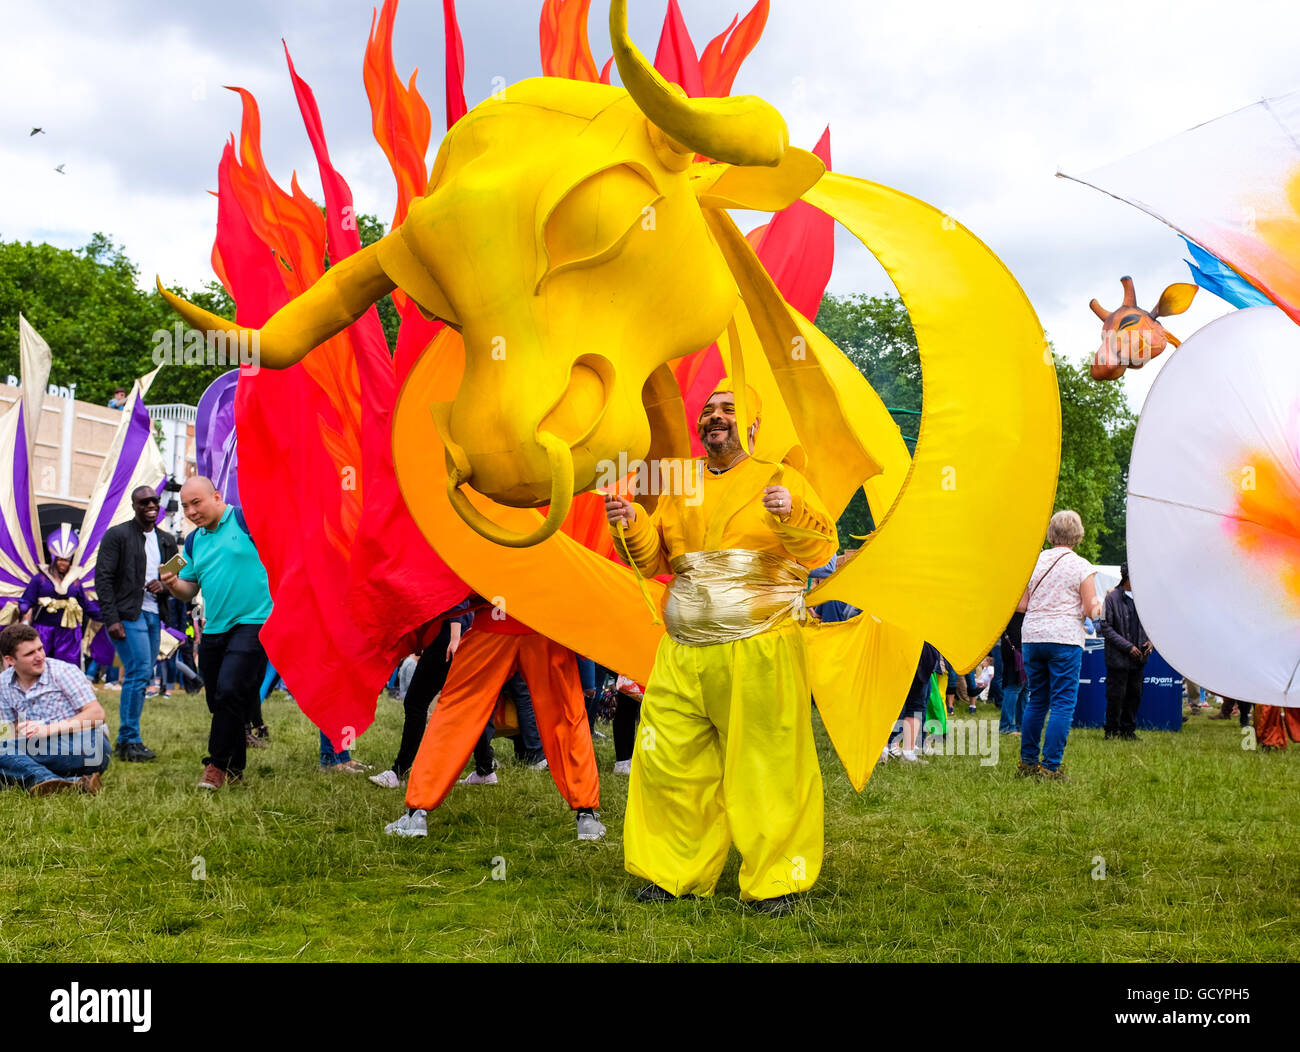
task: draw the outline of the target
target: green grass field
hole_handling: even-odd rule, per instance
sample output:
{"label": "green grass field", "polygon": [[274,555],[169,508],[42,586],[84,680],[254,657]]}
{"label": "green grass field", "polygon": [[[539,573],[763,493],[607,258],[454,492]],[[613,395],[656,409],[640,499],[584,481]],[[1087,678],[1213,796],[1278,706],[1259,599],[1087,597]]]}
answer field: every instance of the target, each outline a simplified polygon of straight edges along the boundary
{"label": "green grass field", "polygon": [[[1066,759],[1070,784],[1040,783],[1015,778],[1017,739],[1004,739],[997,766],[981,766],[978,756],[938,756],[926,767],[881,767],[861,795],[853,793],[819,723],[817,729],[826,789],[826,858],[821,879],[791,917],[764,917],[738,902],[734,852],[714,898],[648,907],[631,898],[641,882],[623,871],[621,833],[627,779],[612,774],[612,744],[598,741],[606,841],[577,843],[572,819],[547,774],[516,767],[504,742],[499,787],[456,788],[421,841],[389,838],[382,826],[402,812],[401,792],[376,788],[364,776],[319,773],[316,731],[284,694],[275,694],[264,709],[274,743],[250,754],[246,784],[212,795],[196,790],[208,719],[201,694],[146,702],[143,734],[160,759],[150,765],[111,764],[102,795],[31,798],[14,789],[0,793],[0,961],[1291,961],[1300,938],[1300,843],[1296,835],[1300,750],[1266,754],[1243,750],[1237,723],[1194,717],[1180,734],[1147,732],[1140,743],[1103,743],[1100,730],[1072,733]],[[401,725],[402,706],[386,698],[353,755],[377,766],[391,762]],[[118,694],[100,694],[115,726]],[[996,718],[996,709],[981,705],[979,718]]]}

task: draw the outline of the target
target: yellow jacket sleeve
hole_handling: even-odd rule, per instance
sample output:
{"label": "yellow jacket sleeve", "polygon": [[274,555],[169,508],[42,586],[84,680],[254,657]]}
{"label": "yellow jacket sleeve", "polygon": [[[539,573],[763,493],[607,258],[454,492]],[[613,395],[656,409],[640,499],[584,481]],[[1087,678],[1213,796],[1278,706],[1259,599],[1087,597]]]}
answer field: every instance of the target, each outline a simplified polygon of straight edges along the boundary
{"label": "yellow jacket sleeve", "polygon": [[611,524],[610,528],[616,550],[622,559],[630,566],[634,565],[643,577],[652,577],[671,572],[664,549],[661,533],[654,517],[638,504],[634,503],[635,519],[631,524],[625,524],[622,534],[616,525]]}
{"label": "yellow jacket sleeve", "polygon": [[809,567],[820,566],[829,560],[838,547],[836,527],[818,498],[810,489],[801,475],[790,471],[784,484],[791,494],[791,513],[785,522],[769,514],[772,527],[783,546],[792,558]]}

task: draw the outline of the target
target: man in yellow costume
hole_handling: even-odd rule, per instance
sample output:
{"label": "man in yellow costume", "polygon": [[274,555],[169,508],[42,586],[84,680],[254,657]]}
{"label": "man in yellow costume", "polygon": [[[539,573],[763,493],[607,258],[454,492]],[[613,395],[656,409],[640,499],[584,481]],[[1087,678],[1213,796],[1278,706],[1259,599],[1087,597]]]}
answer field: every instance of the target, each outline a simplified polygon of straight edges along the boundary
{"label": "man in yellow costume", "polygon": [[[633,761],[624,833],[626,870],[653,882],[637,894],[643,902],[712,894],[734,840],[741,854],[740,897],[768,913],[789,912],[794,894],[811,888],[819,873],[823,850],[823,789],[812,732],[807,654],[800,627],[808,569],[824,564],[837,548],[835,527],[817,495],[798,471],[754,459],[740,443],[732,383],[724,381],[705,403],[696,425],[708,457],[687,463],[699,484],[686,493],[661,495],[653,514],[623,497],[606,496],[607,514],[619,553],[644,576],[674,573],[663,611],[666,628],[644,696],[641,730]],[[750,452],[758,429],[758,397],[746,387],[746,402],[755,414],[747,435]]]}

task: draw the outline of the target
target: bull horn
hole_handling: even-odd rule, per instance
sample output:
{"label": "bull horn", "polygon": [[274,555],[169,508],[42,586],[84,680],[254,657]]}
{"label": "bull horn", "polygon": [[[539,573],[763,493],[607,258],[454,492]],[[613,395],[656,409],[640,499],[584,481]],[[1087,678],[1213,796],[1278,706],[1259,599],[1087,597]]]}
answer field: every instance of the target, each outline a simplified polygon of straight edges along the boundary
{"label": "bull horn", "polygon": [[489,519],[471,503],[459,486],[466,479],[459,468],[453,468],[448,475],[448,497],[452,506],[466,524],[486,540],[507,547],[522,548],[536,545],[554,534],[566,518],[573,499],[574,470],[570,448],[563,440],[549,432],[542,431],[538,436],[539,443],[547,452],[552,483],[551,503],[546,517],[536,530],[528,534],[517,534],[506,530]]}
{"label": "bull horn", "polygon": [[790,143],[786,123],[777,110],[756,96],[690,99],[678,93],[653,67],[632,43],[628,32],[626,0],[612,0],[610,11],[610,33],[614,57],[624,86],[648,120],[673,140],[690,150],[720,161],[742,166],[777,166]]}

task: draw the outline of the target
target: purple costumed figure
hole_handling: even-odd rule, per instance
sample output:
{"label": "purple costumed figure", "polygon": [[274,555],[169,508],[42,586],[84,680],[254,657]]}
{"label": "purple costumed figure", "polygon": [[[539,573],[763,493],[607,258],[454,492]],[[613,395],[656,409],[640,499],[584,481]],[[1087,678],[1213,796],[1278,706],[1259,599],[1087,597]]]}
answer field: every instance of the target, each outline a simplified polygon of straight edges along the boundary
{"label": "purple costumed figure", "polygon": [[34,576],[25,589],[19,607],[20,615],[34,610],[31,621],[41,639],[48,656],[82,667],[83,622],[86,617],[99,619],[99,606],[87,597],[81,581],[70,579],[69,572],[80,538],[68,523],[64,523],[45,539],[50,563]]}

